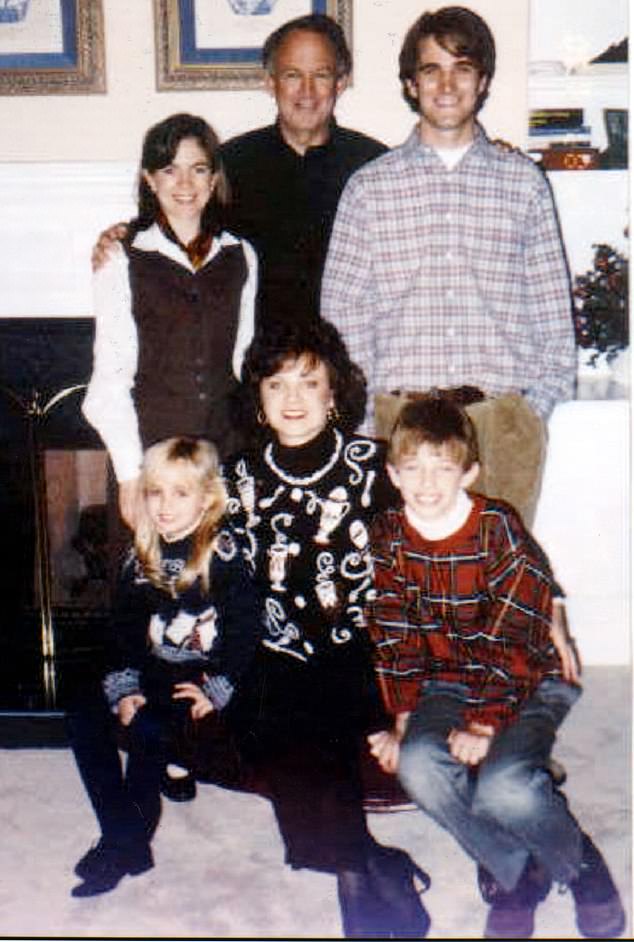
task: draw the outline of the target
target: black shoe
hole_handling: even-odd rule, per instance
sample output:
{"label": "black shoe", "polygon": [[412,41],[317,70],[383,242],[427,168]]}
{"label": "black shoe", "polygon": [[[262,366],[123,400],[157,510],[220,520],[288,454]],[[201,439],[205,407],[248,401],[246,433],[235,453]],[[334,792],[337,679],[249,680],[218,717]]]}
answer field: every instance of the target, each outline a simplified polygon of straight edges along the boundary
{"label": "black shoe", "polygon": [[406,939],[410,938],[421,939],[425,938],[429,930],[431,922],[429,915],[420,899],[420,894],[430,888],[431,881],[427,873],[413,861],[407,852],[399,848],[385,847],[377,844],[372,848],[367,864],[374,888],[374,897],[381,903],[383,938]]}
{"label": "black shoe", "polygon": [[530,856],[515,889],[506,892],[492,875],[482,865],[478,865],[478,883],[484,901],[490,905],[484,937],[488,939],[530,939],[534,931],[534,915],[538,904],[546,899],[552,885],[551,876]]}
{"label": "black shoe", "polygon": [[612,939],[621,935],[625,928],[625,915],[618,892],[603,857],[590,838],[584,834],[582,848],[582,860],[579,874],[569,885],[575,901],[577,925],[580,933],[588,938]]}
{"label": "black shoe", "polygon": [[104,840],[102,837],[98,842],[93,845],[80,859],[74,868],[74,873],[79,877],[84,879],[91,869],[98,859],[99,860],[104,851]]}
{"label": "black shoe", "polygon": [[160,790],[163,795],[170,800],[176,802],[186,802],[195,799],[197,790],[196,785],[196,780],[193,774],[190,772],[182,776],[171,776],[166,768],[161,776]]}
{"label": "black shoe", "polygon": [[383,919],[381,909],[376,898],[372,882],[367,871],[342,870],[337,872],[337,888],[344,939],[380,939],[385,938],[382,928]]}
{"label": "black shoe", "polygon": [[109,845],[102,840],[77,864],[83,864],[81,876],[84,882],[72,888],[71,895],[76,898],[85,898],[107,892],[115,888],[125,875],[138,875],[152,868],[154,863],[150,847],[143,844],[125,848]]}

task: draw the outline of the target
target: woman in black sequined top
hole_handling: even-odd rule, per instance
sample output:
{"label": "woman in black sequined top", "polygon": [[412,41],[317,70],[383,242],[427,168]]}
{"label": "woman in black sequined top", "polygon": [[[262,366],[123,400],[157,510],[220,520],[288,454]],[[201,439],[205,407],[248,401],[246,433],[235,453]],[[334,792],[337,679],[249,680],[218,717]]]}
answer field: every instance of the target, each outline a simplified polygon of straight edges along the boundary
{"label": "woman in black sequined top", "polygon": [[231,460],[226,467],[230,520],[243,538],[263,603],[263,634],[252,678],[245,683],[236,703],[236,722],[244,751],[265,777],[291,867],[336,872],[345,936],[367,938],[369,933],[425,933],[428,919],[412,886],[415,867],[405,852],[376,845],[366,827],[358,759],[364,734],[385,725],[364,620],[364,603],[373,586],[367,527],[373,514],[387,502],[383,446],[353,432],[365,408],[365,378],[351,361],[335,328],[323,321],[257,335],[245,357],[242,376],[244,412],[259,424],[258,447]]}

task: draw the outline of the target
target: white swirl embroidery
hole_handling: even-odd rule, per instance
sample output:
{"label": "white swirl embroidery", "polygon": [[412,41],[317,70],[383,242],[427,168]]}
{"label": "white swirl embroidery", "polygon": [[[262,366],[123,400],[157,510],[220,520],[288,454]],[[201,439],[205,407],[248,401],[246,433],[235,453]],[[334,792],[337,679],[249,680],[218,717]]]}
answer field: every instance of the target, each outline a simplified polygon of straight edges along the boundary
{"label": "white swirl embroidery", "polygon": [[351,470],[349,477],[350,484],[355,485],[359,484],[363,479],[364,472],[360,466],[359,462],[365,462],[376,453],[377,449],[376,444],[368,440],[360,440],[356,439],[349,443],[344,450],[344,460],[346,464]]}

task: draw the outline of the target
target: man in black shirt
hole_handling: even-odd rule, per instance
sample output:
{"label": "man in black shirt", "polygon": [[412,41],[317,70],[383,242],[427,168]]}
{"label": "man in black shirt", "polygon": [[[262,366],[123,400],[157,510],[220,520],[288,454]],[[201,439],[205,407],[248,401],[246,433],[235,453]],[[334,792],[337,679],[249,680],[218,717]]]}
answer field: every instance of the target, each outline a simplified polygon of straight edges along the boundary
{"label": "man in black shirt", "polygon": [[277,123],[237,136],[221,147],[222,161],[231,185],[232,201],[228,229],[251,242],[259,257],[258,326],[266,326],[274,321],[318,315],[321,277],[330,235],[340,194],[351,173],[387,150],[383,144],[362,134],[338,126],[333,115],[336,100],[346,87],[353,63],[341,26],[325,15],[312,14],[286,22],[266,39],[262,52],[266,88],[275,98],[278,110]]}
{"label": "man in black shirt", "polygon": [[[231,186],[231,201],[225,227],[254,246],[259,261],[259,283],[256,326],[265,327],[274,321],[318,316],[321,280],[330,234],[341,192],[352,173],[387,150],[384,144],[363,134],[339,127],[334,118],[335,103],[347,85],[353,61],[342,28],[329,16],[312,13],[286,22],[268,37],[262,51],[266,90],[275,98],[278,110],[276,123],[232,138],[220,148],[222,163]],[[93,251],[93,267],[99,268],[107,258],[113,242],[124,237],[127,229],[120,223],[102,233]]]}

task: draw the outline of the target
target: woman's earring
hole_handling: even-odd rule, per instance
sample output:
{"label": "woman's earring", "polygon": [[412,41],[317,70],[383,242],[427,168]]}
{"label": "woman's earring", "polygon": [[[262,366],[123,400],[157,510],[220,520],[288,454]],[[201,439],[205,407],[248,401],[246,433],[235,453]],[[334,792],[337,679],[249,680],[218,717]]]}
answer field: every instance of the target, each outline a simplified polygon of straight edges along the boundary
{"label": "woman's earring", "polygon": [[256,417],[257,421],[260,426],[267,426],[267,420],[265,415],[261,407],[257,412]]}
{"label": "woman's earring", "polygon": [[335,424],[340,420],[340,415],[335,405],[330,406],[327,412],[327,419],[331,424]]}

